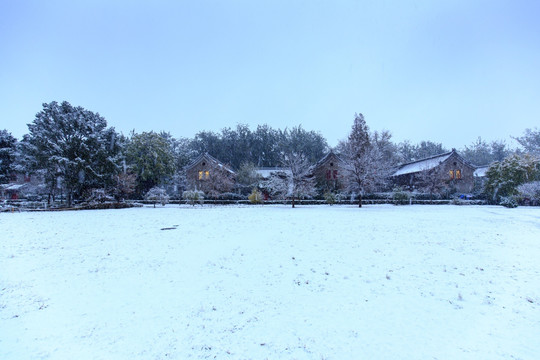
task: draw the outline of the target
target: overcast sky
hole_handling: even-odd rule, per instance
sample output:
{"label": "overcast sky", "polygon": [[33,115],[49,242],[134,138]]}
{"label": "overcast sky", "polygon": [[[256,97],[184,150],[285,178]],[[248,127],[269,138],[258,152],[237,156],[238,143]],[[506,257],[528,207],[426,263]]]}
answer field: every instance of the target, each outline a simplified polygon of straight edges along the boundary
{"label": "overcast sky", "polygon": [[123,133],[166,130],[176,137],[191,137],[200,130],[216,131],[242,123],[255,127],[265,123],[277,129],[301,124],[305,129],[320,131],[332,147],[349,133],[356,111],[363,113],[371,130],[391,130],[396,142],[408,139],[414,143],[424,140],[442,142],[447,148],[469,145],[479,136],[489,141],[521,135],[526,128],[540,127],[540,1],[413,0],[409,1],[295,0],[150,1],[76,0],[18,1],[0,0],[0,126],[20,139],[44,102],[63,101],[100,113],[110,125]]}

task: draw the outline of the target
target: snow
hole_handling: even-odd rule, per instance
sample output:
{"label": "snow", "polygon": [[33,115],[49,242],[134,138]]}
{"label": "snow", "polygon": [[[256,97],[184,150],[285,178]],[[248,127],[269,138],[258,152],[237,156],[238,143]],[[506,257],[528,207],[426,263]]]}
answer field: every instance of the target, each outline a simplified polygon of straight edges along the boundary
{"label": "snow", "polygon": [[453,153],[449,153],[444,155],[427,159],[404,165],[395,172],[392,176],[397,176],[407,174],[419,172],[432,169],[436,167],[441,163],[448,159]]}
{"label": "snow", "polygon": [[4,190],[19,190],[27,184],[6,184],[4,185],[0,185],[1,188],[4,188]]}
{"label": "snow", "polygon": [[481,166],[483,167],[478,167],[474,172],[474,176],[477,177],[485,177],[487,172],[489,168],[489,166]]}
{"label": "snow", "polygon": [[0,213],[0,359],[446,359],[535,359],[540,352],[540,213],[537,208],[516,208],[461,206],[329,206],[304,206],[293,209],[287,206],[195,207],[169,205],[164,207],[92,211]]}
{"label": "snow", "polygon": [[270,178],[271,174],[276,174],[281,172],[287,175],[287,176],[291,176],[292,174],[290,169],[286,168],[258,168],[254,170],[256,174],[258,174],[261,178],[266,179]]}

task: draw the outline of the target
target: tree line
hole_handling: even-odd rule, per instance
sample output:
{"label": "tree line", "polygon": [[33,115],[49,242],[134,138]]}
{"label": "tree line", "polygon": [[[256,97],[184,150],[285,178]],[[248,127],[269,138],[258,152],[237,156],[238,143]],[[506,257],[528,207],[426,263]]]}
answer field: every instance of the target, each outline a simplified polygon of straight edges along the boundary
{"label": "tree line", "polygon": [[[90,196],[93,189],[102,189],[116,198],[140,197],[157,185],[173,185],[182,189],[184,181],[182,169],[200,154],[206,152],[237,170],[253,167],[288,167],[301,178],[306,165],[315,163],[331,150],[342,155],[348,162],[352,172],[348,190],[361,194],[374,190],[395,165],[450,151],[441,144],[429,141],[413,144],[408,141],[394,143],[390,131],[370,132],[362,114],[355,114],[352,128],[347,138],[331,149],[323,135],[318,132],[305,130],[301,125],[284,129],[275,129],[266,124],[257,126],[253,131],[248,125],[239,124],[234,128],[226,127],[219,132],[201,131],[192,138],[183,137],[177,138],[166,132],[132,132],[127,136],[118,132],[99,114],[65,102],[43,103],[43,108],[28,126],[28,132],[19,141],[6,130],[0,130],[0,183],[8,183],[13,173],[39,174],[44,180],[44,187],[40,191],[47,194],[50,202],[61,193],[65,194],[68,205],[74,200]],[[523,136],[515,138],[521,145],[520,149],[510,149],[504,141],[486,142],[480,138],[472,144],[460,150],[460,154],[469,162],[476,165],[486,165],[502,161],[513,154],[529,153],[538,155],[540,146],[540,132],[536,129],[526,129]]]}

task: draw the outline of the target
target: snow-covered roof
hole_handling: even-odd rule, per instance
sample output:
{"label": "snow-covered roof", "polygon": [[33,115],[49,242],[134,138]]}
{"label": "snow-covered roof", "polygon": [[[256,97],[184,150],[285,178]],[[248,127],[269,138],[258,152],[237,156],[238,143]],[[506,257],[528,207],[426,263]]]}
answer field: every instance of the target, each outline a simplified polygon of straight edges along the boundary
{"label": "snow-covered roof", "polygon": [[185,167],[186,171],[192,168],[202,161],[204,159],[209,162],[213,164],[213,166],[218,167],[227,171],[232,174],[235,174],[234,170],[233,170],[229,167],[218,160],[207,153],[202,153],[204,154],[199,155],[193,162]]}
{"label": "snow-covered roof", "polygon": [[448,159],[455,151],[453,151],[446,153],[419,160],[401,165],[399,168],[392,176],[397,176],[407,174],[415,173],[423,171],[432,169],[436,167],[440,164]]}
{"label": "snow-covered roof", "polygon": [[332,158],[335,158],[339,163],[343,164],[344,162],[339,156],[332,151],[330,151],[314,165],[314,168],[316,168],[323,165]]}
{"label": "snow-covered roof", "polygon": [[26,185],[27,184],[1,184],[0,187],[7,191],[7,190],[16,191],[20,189]]}
{"label": "snow-covered roof", "polygon": [[486,175],[486,173],[489,168],[489,166],[480,166],[482,167],[478,167],[474,172],[474,176],[477,177],[485,177]]}
{"label": "snow-covered roof", "polygon": [[261,168],[256,168],[255,171],[258,175],[265,179],[269,178],[272,174],[280,172],[282,172],[288,175],[292,174],[291,173],[290,169],[278,167],[265,167]]}

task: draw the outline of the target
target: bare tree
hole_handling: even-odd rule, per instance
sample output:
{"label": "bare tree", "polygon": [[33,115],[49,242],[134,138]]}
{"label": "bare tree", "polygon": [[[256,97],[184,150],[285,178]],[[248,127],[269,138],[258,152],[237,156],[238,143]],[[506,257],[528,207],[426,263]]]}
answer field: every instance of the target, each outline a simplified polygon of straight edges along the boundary
{"label": "bare tree", "polygon": [[113,188],[112,192],[117,201],[118,202],[123,201],[126,197],[135,192],[136,186],[136,175],[131,173],[125,172],[126,173],[121,173],[116,176],[116,184]]}
{"label": "bare tree", "polygon": [[288,195],[292,200],[292,207],[295,208],[295,199],[304,197],[313,196],[315,193],[315,183],[313,175],[311,171],[311,166],[308,160],[307,155],[301,152],[292,152],[284,155],[283,162],[284,166],[290,170],[290,175],[288,181]]}
{"label": "bare tree", "polygon": [[204,182],[204,189],[207,194],[216,199],[220,194],[231,191],[234,185],[234,177],[232,173],[227,169],[223,166],[216,166],[210,172],[208,178]]}
{"label": "bare tree", "polygon": [[420,190],[430,193],[430,202],[433,202],[433,194],[440,194],[446,185],[447,174],[442,167],[439,166],[434,168],[426,168],[419,172],[417,176],[419,181],[420,187],[419,185]]}
{"label": "bare tree", "polygon": [[265,180],[261,182],[261,188],[265,189],[273,196],[278,196],[291,199],[293,209],[295,206],[296,199],[312,196],[315,194],[315,182],[311,167],[306,157],[303,153],[292,152],[287,154],[283,154],[282,162],[283,166],[283,170],[274,172]]}
{"label": "bare tree", "polygon": [[280,170],[272,172],[269,177],[260,182],[260,188],[267,192],[273,197],[279,197],[286,198],[289,192],[290,172],[287,170]]}

